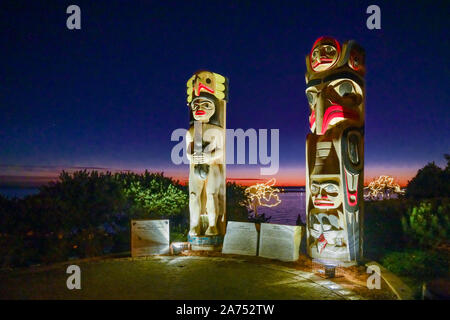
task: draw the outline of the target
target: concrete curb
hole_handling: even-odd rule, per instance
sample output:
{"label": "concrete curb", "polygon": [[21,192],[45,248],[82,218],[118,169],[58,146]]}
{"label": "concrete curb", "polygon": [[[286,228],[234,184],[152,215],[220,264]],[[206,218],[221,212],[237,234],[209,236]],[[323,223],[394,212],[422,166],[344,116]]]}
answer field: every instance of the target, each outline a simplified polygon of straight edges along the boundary
{"label": "concrete curb", "polygon": [[[373,266],[377,266],[380,271],[379,276],[388,284],[390,288],[395,294],[399,300],[414,300],[413,292],[402,280],[375,261],[370,262],[366,263],[366,267]],[[377,271],[374,269],[375,273]]]}

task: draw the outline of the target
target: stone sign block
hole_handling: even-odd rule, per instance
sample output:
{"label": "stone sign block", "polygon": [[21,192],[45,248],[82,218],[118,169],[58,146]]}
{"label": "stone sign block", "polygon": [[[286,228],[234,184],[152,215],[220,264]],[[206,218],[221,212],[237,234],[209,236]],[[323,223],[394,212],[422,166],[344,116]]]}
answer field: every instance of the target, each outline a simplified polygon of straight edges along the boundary
{"label": "stone sign block", "polygon": [[275,224],[261,223],[260,240],[259,256],[284,261],[296,261],[299,257],[299,250],[301,238],[301,226],[294,226]]}
{"label": "stone sign block", "polygon": [[165,254],[169,253],[169,243],[170,239],[169,226],[169,220],[131,220],[131,253],[132,257],[146,256],[149,255]]}
{"label": "stone sign block", "polygon": [[258,233],[254,223],[241,222],[229,221],[228,223],[223,246],[222,253],[229,254],[234,254],[255,256],[257,255]]}

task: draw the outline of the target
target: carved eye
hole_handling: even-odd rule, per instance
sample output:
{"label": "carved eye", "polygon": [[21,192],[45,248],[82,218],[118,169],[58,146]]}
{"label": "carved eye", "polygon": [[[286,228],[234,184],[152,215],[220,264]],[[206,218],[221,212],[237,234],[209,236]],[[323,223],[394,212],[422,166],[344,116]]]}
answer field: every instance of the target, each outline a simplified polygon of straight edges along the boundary
{"label": "carved eye", "polygon": [[353,165],[358,165],[359,163],[359,152],[358,148],[359,144],[359,137],[354,133],[350,133],[348,136],[348,156]]}
{"label": "carved eye", "polygon": [[312,54],[312,57],[315,58],[317,57],[318,53],[318,49],[315,49]]}
{"label": "carved eye", "polygon": [[210,102],[205,102],[200,105],[205,109],[210,110],[214,109],[213,108],[213,104]]}
{"label": "carved eye", "polygon": [[317,185],[313,184],[311,186],[311,192],[314,196],[315,195],[319,192],[319,187]]}
{"label": "carved eye", "polygon": [[211,79],[209,78],[207,78],[206,81],[207,84],[210,84],[211,83]]}
{"label": "carved eye", "polygon": [[338,190],[336,186],[332,184],[329,184],[324,188],[327,193],[330,194],[337,194],[338,192]]}
{"label": "carved eye", "polygon": [[358,71],[364,63],[364,57],[362,54],[355,50],[352,50],[350,55],[349,64],[351,68]]}
{"label": "carved eye", "polygon": [[339,95],[343,97],[344,96],[346,96],[354,92],[354,89],[352,83],[348,81],[343,81],[345,82],[340,83],[337,88],[338,90]]}
{"label": "carved eye", "polygon": [[317,94],[313,91],[307,91],[306,94],[307,99],[310,105],[314,105],[315,104],[316,96]]}

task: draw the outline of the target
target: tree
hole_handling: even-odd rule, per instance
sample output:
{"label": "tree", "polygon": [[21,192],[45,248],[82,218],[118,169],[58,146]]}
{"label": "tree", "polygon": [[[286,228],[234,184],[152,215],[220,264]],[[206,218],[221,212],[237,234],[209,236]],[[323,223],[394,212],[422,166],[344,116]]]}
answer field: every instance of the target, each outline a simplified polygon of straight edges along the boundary
{"label": "tree", "polygon": [[248,197],[247,206],[251,213],[253,211],[253,215],[249,217],[249,221],[258,223],[263,222],[269,221],[271,217],[265,217],[265,214],[258,214],[257,210],[259,206],[270,207],[274,207],[280,204],[281,202],[278,195],[279,189],[273,187],[277,181],[273,178],[265,183],[260,183],[250,186],[245,189],[245,193]]}
{"label": "tree", "polygon": [[245,193],[245,187],[242,186],[233,182],[227,182],[226,187],[226,210],[227,220],[231,221],[235,221],[248,222],[248,211],[246,205],[248,201],[247,195]]}
{"label": "tree", "polygon": [[367,194],[364,195],[365,199],[367,198],[369,200],[390,199],[394,194],[399,195],[404,194],[404,190],[402,190],[398,184],[394,182],[394,178],[386,175],[382,175],[377,179],[373,181],[366,187],[363,189],[367,190]]}
{"label": "tree", "polygon": [[450,196],[450,155],[445,154],[445,157],[447,161],[447,165],[444,170],[438,166],[433,162],[429,163],[418,171],[417,175],[408,183],[406,190],[406,197],[416,199],[444,198]]}

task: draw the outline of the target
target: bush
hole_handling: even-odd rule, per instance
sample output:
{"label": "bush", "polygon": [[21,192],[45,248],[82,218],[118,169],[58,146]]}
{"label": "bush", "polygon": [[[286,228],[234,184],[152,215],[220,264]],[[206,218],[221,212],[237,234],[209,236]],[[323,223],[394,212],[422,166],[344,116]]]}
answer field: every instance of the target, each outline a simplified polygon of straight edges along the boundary
{"label": "bush", "polygon": [[406,201],[398,199],[388,199],[390,200],[376,201],[366,201],[364,204],[365,208],[364,215],[364,255],[373,259],[378,259],[388,250],[401,250],[407,244],[407,240],[404,235],[403,232],[401,220],[404,213],[407,210],[409,203]]}
{"label": "bush", "polygon": [[187,230],[188,202],[187,189],[175,181],[160,174],[109,173],[78,171],[73,173],[62,172],[58,181],[41,188],[39,194],[20,199],[7,199],[0,196],[0,265],[26,265],[43,262],[47,263],[66,260],[70,257],[89,257],[103,254],[107,252],[128,250],[130,238],[129,223],[132,218],[167,218],[171,220],[171,226],[182,233]]}
{"label": "bush", "polygon": [[[188,189],[177,181],[165,176],[161,173],[101,173],[94,171],[89,172],[85,170],[72,173],[62,172],[58,180],[41,188],[39,194],[20,199],[10,199],[0,196],[0,265],[9,266],[29,265],[43,262],[48,263],[66,260],[70,257],[89,257],[111,252],[118,252],[129,250],[130,242],[130,220],[150,218],[170,219],[171,241],[186,241],[189,225]],[[245,188],[234,183],[227,183],[227,210],[228,220],[247,221],[247,209],[244,204],[246,197],[244,193]]]}
{"label": "bush", "polygon": [[148,217],[149,215],[163,218],[174,217],[184,213],[183,211],[188,207],[188,197],[187,193],[173,185],[163,186],[160,181],[152,180],[149,188],[143,187],[139,181],[132,182],[130,186],[125,189],[125,194],[134,201],[134,205],[135,213],[138,212],[134,217],[139,218]]}
{"label": "bush", "polygon": [[247,203],[247,197],[245,194],[245,187],[234,183],[228,182],[226,186],[226,212],[228,221],[233,221],[248,222],[248,210],[245,204]]}
{"label": "bush", "polygon": [[445,256],[436,252],[432,252],[417,250],[408,250],[403,252],[391,252],[386,254],[381,261],[384,267],[396,274],[402,276],[406,276],[425,281],[433,278],[449,276],[449,264],[448,257]]}
{"label": "bush", "polygon": [[448,239],[450,232],[449,202],[450,190],[450,155],[445,155],[447,162],[446,168],[442,169],[433,163],[428,164],[418,171],[417,175],[409,182],[406,191],[406,199],[365,202],[364,232],[365,236],[364,244],[365,256],[374,259],[381,259],[382,264],[391,271],[399,275],[410,277],[417,280],[425,281],[434,277],[449,276],[449,247]]}
{"label": "bush", "polygon": [[266,217],[264,213],[262,214],[255,215],[252,210],[252,212],[249,213],[248,220],[249,222],[258,223],[267,223],[270,221],[271,217],[272,216]]}
{"label": "bush", "polygon": [[402,219],[403,232],[412,240],[413,244],[417,244],[424,249],[430,249],[435,248],[447,241],[450,234],[450,223],[449,212],[450,206],[448,200],[441,201],[424,201],[408,210],[407,214]]}

